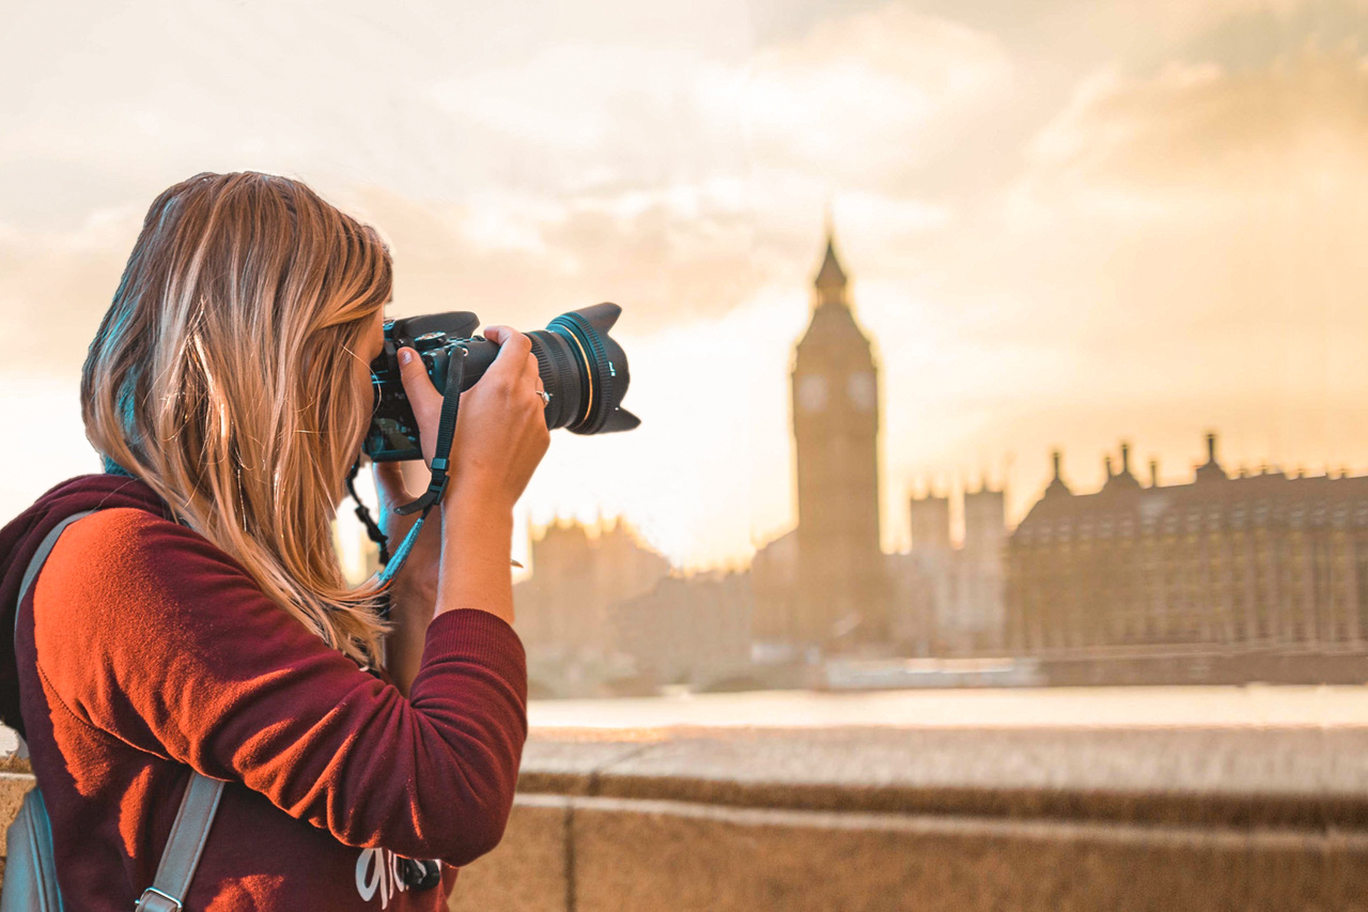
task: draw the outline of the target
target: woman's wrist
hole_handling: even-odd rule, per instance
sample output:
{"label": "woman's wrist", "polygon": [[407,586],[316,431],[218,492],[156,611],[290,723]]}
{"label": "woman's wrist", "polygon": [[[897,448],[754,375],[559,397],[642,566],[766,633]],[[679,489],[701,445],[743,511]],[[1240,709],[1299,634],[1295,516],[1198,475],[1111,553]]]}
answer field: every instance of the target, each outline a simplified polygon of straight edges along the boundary
{"label": "woman's wrist", "polygon": [[512,624],[513,616],[510,563],[513,526],[512,507],[503,505],[498,498],[458,489],[447,501],[442,512],[442,552],[439,589],[434,614],[461,608],[473,608],[492,612]]}
{"label": "woman's wrist", "polygon": [[424,613],[429,614],[437,598],[438,584],[436,579],[425,577],[421,580],[410,577],[406,579],[406,575],[402,572],[395,577],[389,591],[389,595],[392,614],[409,615]]}
{"label": "woman's wrist", "polygon": [[506,527],[510,536],[507,543],[511,547],[511,534],[513,522],[512,504],[505,505],[497,498],[482,496],[482,492],[457,489],[445,501],[441,514],[441,522],[444,539],[452,534],[461,535],[479,532],[500,532]]}
{"label": "woman's wrist", "polygon": [[511,547],[512,516],[515,500],[504,495],[500,486],[492,482],[468,476],[453,478],[441,507],[441,518],[444,537],[452,533],[461,534],[476,530],[499,531],[506,525],[509,530],[509,542]]}

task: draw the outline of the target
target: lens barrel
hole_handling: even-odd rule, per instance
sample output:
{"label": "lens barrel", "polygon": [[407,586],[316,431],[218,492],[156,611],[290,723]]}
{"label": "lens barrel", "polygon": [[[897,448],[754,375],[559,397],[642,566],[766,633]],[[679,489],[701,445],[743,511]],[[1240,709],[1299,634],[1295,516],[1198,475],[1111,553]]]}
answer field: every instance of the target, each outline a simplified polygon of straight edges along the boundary
{"label": "lens barrel", "polygon": [[[553,318],[545,329],[528,332],[544,389],[550,396],[545,415],[548,428],[566,428],[576,434],[596,434],[635,429],[640,419],[620,406],[631,381],[626,354],[609,333],[622,311],[618,305],[606,302]],[[408,346],[417,350],[438,390],[445,388],[454,349],[465,348],[461,391],[474,385],[497,356],[499,346],[473,334],[480,321],[472,312],[451,312],[394,320],[385,325],[385,351],[371,364],[377,405],[363,448],[374,462],[421,458],[416,423],[402,386],[397,361],[397,349]]]}
{"label": "lens barrel", "polygon": [[[546,330],[529,333],[538,362],[543,386],[552,396],[548,411],[548,427],[565,427],[577,434],[592,434],[630,429],[640,423],[637,418],[619,407],[630,381],[626,355],[609,333],[620,313],[618,305],[606,303],[564,314],[552,320]],[[557,397],[563,401],[556,407]]]}

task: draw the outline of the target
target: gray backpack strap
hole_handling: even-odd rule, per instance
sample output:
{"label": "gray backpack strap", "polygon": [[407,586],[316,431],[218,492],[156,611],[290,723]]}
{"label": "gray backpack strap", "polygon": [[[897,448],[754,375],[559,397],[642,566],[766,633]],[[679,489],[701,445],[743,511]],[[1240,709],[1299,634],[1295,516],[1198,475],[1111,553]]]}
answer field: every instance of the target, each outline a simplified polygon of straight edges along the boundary
{"label": "gray backpack strap", "polygon": [[58,539],[68,526],[80,519],[92,514],[95,510],[87,510],[68,516],[57,524],[44,538],[30,561],[22,578],[16,609],[15,619],[16,631],[18,623],[18,609]]}
{"label": "gray backpack strap", "polygon": [[145,891],[135,907],[135,912],[180,912],[207,838],[225,783],[194,771],[174,822],[152,886]]}
{"label": "gray backpack strap", "polygon": [[0,902],[0,912],[64,912],[56,876],[49,818],[40,792],[35,788],[24,795],[17,815],[7,830],[7,857]]}
{"label": "gray backpack strap", "polygon": [[[36,786],[24,796],[19,812],[7,831],[8,854],[3,890],[0,894],[0,912],[60,912],[63,908],[55,867],[55,855],[50,822],[41,791]],[[15,629],[17,634],[19,607],[62,532],[72,523],[94,511],[85,511],[65,518],[44,537],[23,575],[15,610]]]}
{"label": "gray backpack strap", "polygon": [[[193,771],[171,830],[152,885],[143,894],[136,906],[136,912],[182,912],[183,902],[200,859],[225,783]],[[56,881],[51,831],[39,794],[35,810],[42,810],[41,826],[35,827],[28,850],[32,852],[34,869],[40,873],[38,878],[61,903]],[[71,515],[55,526],[41,542],[22,579],[19,598],[20,605],[60,536],[70,524],[94,512],[90,510]],[[10,863],[15,862],[12,845]],[[16,630],[19,612],[16,607]]]}

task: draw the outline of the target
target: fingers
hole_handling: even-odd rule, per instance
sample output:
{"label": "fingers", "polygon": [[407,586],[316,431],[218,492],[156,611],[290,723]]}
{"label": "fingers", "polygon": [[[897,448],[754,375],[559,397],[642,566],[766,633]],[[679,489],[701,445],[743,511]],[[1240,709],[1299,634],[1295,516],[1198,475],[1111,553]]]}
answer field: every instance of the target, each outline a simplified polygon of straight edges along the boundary
{"label": "fingers", "polygon": [[485,328],[485,337],[499,345],[501,350],[487,373],[494,373],[507,378],[514,389],[542,390],[538,359],[532,352],[530,337],[506,326],[496,325]]}
{"label": "fingers", "polygon": [[440,411],[442,395],[433,384],[422,359],[414,349],[403,346],[398,352],[400,374],[404,389],[416,416],[435,410]]}
{"label": "fingers", "polygon": [[508,378],[512,382],[521,375],[524,368],[525,359],[531,355],[531,340],[524,334],[505,326],[496,325],[486,328],[485,337],[499,345],[499,353],[487,371],[485,376],[494,375]]}
{"label": "fingers", "polygon": [[[521,333],[505,325],[492,325],[485,328],[484,333],[485,338],[489,339],[502,347],[505,342],[511,338],[517,336],[525,336]],[[530,349],[530,339],[528,343]]]}
{"label": "fingers", "polygon": [[531,353],[531,338],[510,328],[498,325],[485,328],[484,337],[500,349],[480,380],[464,394],[453,451],[455,485],[451,490],[459,489],[480,500],[513,506],[549,445],[549,431],[546,425],[544,400],[538,395],[539,383],[538,359]]}

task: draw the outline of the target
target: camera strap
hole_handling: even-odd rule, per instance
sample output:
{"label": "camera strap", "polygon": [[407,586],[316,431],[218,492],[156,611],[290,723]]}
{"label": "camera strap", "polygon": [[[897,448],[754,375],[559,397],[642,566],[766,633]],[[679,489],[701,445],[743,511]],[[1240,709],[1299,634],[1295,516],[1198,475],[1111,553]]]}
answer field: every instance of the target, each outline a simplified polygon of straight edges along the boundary
{"label": "camera strap", "polygon": [[430,468],[430,483],[424,494],[412,502],[395,508],[395,512],[401,515],[408,515],[421,510],[421,514],[385,566],[379,577],[382,586],[387,586],[402,567],[431,509],[440,502],[448,483],[449,456],[456,428],[467,349],[458,346],[451,349],[434,453]]}
{"label": "camera strap", "polygon": [[354,512],[358,519],[363,525],[371,542],[377,545],[379,561],[382,566],[389,562],[388,538],[375,522],[371,515],[369,510],[362,501],[355,487],[355,482],[361,466],[361,459],[357,458],[345,479],[346,490],[356,505]]}

